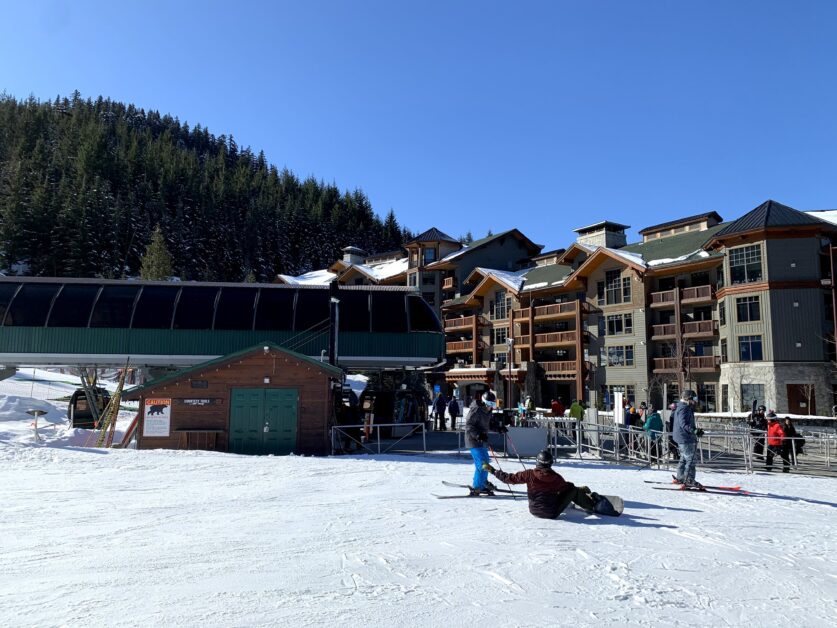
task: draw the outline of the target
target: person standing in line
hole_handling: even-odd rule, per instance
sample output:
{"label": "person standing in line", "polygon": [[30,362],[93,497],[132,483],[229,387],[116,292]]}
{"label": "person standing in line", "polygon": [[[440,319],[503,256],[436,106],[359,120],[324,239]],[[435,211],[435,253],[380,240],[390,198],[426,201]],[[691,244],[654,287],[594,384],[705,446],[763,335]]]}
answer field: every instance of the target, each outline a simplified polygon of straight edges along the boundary
{"label": "person standing in line", "polygon": [[790,418],[786,417],[783,421],[782,426],[784,437],[782,445],[782,453],[783,460],[787,460],[794,465],[798,464],[796,456],[802,452],[802,444],[805,441],[800,436]]}
{"label": "person standing in line", "polygon": [[684,390],[674,412],[673,439],[677,444],[679,451],[680,459],[674,481],[686,489],[703,490],[703,486],[695,480],[696,468],[696,455],[698,440],[704,433],[702,429],[695,427],[694,406],[696,399],[696,393],[691,390]]}
{"label": "person standing in line", "polygon": [[458,401],[455,396],[451,398],[448,404],[448,413],[451,419],[451,430],[454,431],[456,430],[456,423],[457,419],[460,415],[460,409]]}
{"label": "person standing in line", "polygon": [[583,438],[583,432],[582,432],[584,416],[584,408],[578,399],[574,399],[568,411],[569,418],[574,420],[575,429],[577,430],[578,438],[579,443]]}
{"label": "person standing in line", "polygon": [[475,470],[470,491],[470,496],[477,496],[481,494],[493,495],[496,486],[487,481],[487,472],[483,468],[483,464],[491,464],[487,445],[491,414],[482,398],[482,392],[477,392],[466,416],[465,429],[465,445],[469,450],[474,462]]}
{"label": "person standing in line", "polygon": [[772,471],[773,460],[776,455],[782,456],[783,472],[789,472],[789,460],[783,456],[783,450],[784,432],[775,412],[771,410],[766,416],[768,421],[767,436],[767,444],[766,463],[765,467],[767,471]]}
{"label": "person standing in line", "polygon": [[765,415],[766,409],[765,405],[760,405],[755,412],[751,412],[748,417],[748,424],[750,428],[750,433],[754,440],[753,451],[753,455],[760,460],[764,460],[765,441],[765,437],[768,427],[768,422]]}
{"label": "person standing in line", "polygon": [[659,457],[659,443],[660,437],[663,431],[663,424],[662,419],[651,404],[646,407],[646,416],[643,428],[650,442],[649,447],[649,452],[651,460],[657,460]]}
{"label": "person standing in line", "polygon": [[447,400],[443,392],[439,392],[434,402],[433,406],[435,417],[435,429],[442,431],[446,431],[446,422],[445,413],[447,405]]}
{"label": "person standing in line", "polygon": [[563,404],[560,398],[556,399],[551,399],[551,411],[553,416],[559,418],[564,418],[565,409]]}

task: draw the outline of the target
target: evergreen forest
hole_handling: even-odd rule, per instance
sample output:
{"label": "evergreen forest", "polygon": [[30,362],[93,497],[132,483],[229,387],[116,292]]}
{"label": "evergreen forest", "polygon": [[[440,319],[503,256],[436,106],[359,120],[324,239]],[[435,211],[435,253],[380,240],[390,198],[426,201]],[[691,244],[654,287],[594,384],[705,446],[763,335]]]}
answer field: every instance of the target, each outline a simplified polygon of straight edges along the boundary
{"label": "evergreen forest", "polygon": [[398,249],[412,234],[399,225],[392,210],[381,220],[362,191],[343,191],[313,178],[301,179],[268,163],[264,155],[238,146],[232,136],[215,136],[199,125],[191,127],[176,118],[106,99],[84,99],[77,93],[49,102],[0,95],[0,267],[29,275],[116,278],[139,275],[144,254],[158,225],[171,259],[172,274],[186,280],[219,281],[270,281],[279,273],[295,275],[327,266],[340,257],[340,249],[351,244],[374,254]]}

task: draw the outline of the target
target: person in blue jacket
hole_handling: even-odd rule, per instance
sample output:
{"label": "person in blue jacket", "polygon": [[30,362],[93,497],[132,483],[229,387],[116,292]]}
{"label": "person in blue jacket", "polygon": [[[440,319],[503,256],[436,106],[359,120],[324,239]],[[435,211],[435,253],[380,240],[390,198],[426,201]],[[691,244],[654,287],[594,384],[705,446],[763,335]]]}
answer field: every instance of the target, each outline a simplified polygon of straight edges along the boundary
{"label": "person in blue jacket", "polygon": [[683,390],[680,402],[676,405],[673,416],[673,432],[672,436],[679,449],[680,459],[674,479],[675,483],[681,484],[686,488],[701,490],[703,486],[695,480],[695,470],[696,464],[695,457],[698,439],[703,435],[703,430],[695,427],[694,406],[697,396],[693,390]]}
{"label": "person in blue jacket", "polygon": [[[469,408],[465,423],[465,446],[469,449],[474,461],[475,471],[470,492],[471,496],[477,496],[481,494],[493,495],[496,487],[487,481],[487,471],[483,469],[483,464],[490,464],[488,448],[488,434],[490,426],[491,413],[482,398],[482,393],[478,392]],[[502,425],[500,431],[507,431]]]}

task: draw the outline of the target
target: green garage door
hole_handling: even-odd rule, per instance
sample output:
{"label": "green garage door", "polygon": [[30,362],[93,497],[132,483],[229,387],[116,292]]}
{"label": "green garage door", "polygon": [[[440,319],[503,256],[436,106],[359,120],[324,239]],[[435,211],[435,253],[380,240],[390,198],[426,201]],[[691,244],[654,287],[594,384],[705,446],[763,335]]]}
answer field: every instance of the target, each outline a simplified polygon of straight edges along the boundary
{"label": "green garage door", "polygon": [[230,452],[242,454],[290,454],[296,449],[297,431],[297,406],[298,394],[297,389],[255,389],[233,388],[230,409]]}

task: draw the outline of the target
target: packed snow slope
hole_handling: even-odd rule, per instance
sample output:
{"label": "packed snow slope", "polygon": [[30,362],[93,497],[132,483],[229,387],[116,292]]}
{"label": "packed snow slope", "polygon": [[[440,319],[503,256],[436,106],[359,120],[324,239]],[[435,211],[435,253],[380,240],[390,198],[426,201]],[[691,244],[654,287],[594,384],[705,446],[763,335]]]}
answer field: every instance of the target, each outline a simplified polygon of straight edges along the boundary
{"label": "packed snow slope", "polygon": [[[625,499],[625,514],[619,518],[598,517],[571,509],[556,521],[532,518],[525,501],[511,496],[438,500],[432,494],[457,494],[440,480],[470,482],[473,469],[468,460],[448,455],[353,457],[249,457],[207,452],[107,450],[71,446],[60,423],[35,445],[28,418],[7,409],[0,420],[0,626],[252,626],[257,625],[326,626],[542,626],[547,625],[834,626],[837,603],[836,502],[835,480],[791,475],[698,474],[703,483],[743,485],[757,495],[723,495],[657,490],[642,480],[667,481],[667,472],[626,468],[595,462],[562,461],[555,467],[570,480]],[[522,469],[520,461],[500,460],[504,470]]]}

